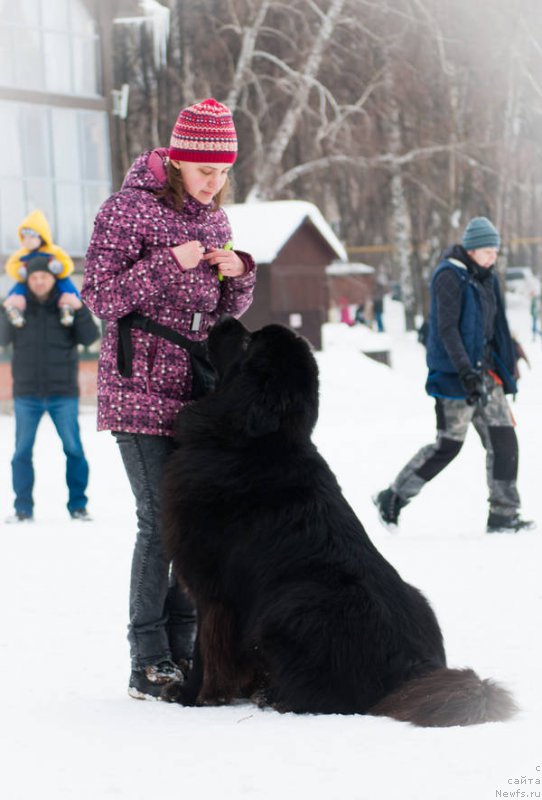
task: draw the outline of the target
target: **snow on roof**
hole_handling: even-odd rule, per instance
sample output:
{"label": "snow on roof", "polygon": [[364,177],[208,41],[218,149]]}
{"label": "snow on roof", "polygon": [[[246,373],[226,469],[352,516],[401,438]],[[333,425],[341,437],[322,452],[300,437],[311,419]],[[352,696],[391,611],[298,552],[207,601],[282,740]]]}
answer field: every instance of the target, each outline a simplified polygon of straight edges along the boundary
{"label": "snow on roof", "polygon": [[358,274],[372,274],[375,272],[375,268],[361,262],[334,262],[327,267],[326,268],[326,274],[330,275],[339,276]]}
{"label": "snow on roof", "polygon": [[257,263],[272,263],[282,248],[306,219],[310,220],[341,261],[347,261],[347,252],[317,207],[310,202],[293,200],[269,201],[226,205],[225,210],[232,226],[234,246],[251,254]]}

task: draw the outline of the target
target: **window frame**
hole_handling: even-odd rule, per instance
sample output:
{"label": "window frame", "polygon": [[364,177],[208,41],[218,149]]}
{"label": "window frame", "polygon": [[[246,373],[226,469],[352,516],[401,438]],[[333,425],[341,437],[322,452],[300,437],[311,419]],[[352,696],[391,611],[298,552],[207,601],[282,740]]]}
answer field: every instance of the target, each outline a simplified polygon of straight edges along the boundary
{"label": "window frame", "polygon": [[[73,97],[97,98],[102,96],[103,88],[103,79],[100,55],[100,38],[97,23],[81,0],[73,0],[67,4],[67,27],[45,24],[43,10],[48,0],[38,0],[38,14],[28,22],[15,22],[4,20],[0,13],[0,29],[4,34],[5,50],[6,80],[0,85],[4,88],[19,90],[30,90]],[[68,62],[65,66],[69,79],[69,88],[63,89],[48,85],[47,79],[45,38],[47,33],[65,37],[67,44]],[[32,69],[32,82],[21,79],[21,64],[18,43],[21,34],[24,40],[36,35],[38,52],[39,74],[38,79]],[[88,83],[85,79],[80,85],[75,85],[76,77],[85,74],[75,68],[77,47],[83,42],[89,45],[93,55],[93,72],[92,89],[87,88]],[[79,8],[92,24],[92,29],[88,32],[81,31],[75,24],[75,17],[78,12],[74,9],[73,2],[79,2]],[[40,85],[35,85],[40,76],[42,81]],[[14,0],[3,0],[8,3]]]}
{"label": "window frame", "polygon": [[[109,146],[110,137],[108,112],[104,111],[46,105],[38,106],[44,112],[45,123],[39,137],[46,138],[44,145],[48,152],[49,170],[47,175],[34,175],[24,170],[27,162],[24,150],[24,140],[22,135],[23,117],[26,110],[37,108],[34,104],[0,100],[0,107],[6,108],[16,116],[16,128],[20,145],[20,165],[13,158],[14,170],[7,168],[0,174],[2,189],[1,197],[8,197],[4,189],[16,190],[18,198],[21,189],[24,210],[14,229],[11,214],[9,221],[0,212],[0,250],[4,253],[10,253],[19,248],[16,232],[17,225],[37,205],[32,199],[32,187],[48,185],[49,203],[38,204],[48,218],[55,238],[60,227],[59,220],[63,218],[59,197],[63,186],[77,187],[79,194],[79,232],[75,243],[70,248],[59,239],[54,241],[75,257],[83,256],[86,251],[94,217],[98,209],[88,207],[89,188],[96,191],[97,196],[106,199],[111,192],[112,179]],[[53,120],[55,111],[61,111],[63,115],[72,114],[76,116],[76,134],[77,162],[73,166],[73,177],[68,174],[65,169],[58,173],[53,139],[55,127]],[[83,128],[94,114],[99,121],[101,132],[100,148],[104,174],[98,177],[83,177],[85,160]]]}

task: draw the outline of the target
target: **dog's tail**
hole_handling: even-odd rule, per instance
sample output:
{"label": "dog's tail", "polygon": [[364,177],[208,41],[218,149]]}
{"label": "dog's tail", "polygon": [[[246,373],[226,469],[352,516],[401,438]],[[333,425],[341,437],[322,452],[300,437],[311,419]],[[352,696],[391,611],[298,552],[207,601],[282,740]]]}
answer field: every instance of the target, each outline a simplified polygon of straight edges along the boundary
{"label": "dog's tail", "polygon": [[497,683],[488,679],[482,679],[471,669],[453,669],[441,668],[418,678],[412,679],[385,697],[369,710],[369,714],[389,717],[424,727],[439,727],[462,726],[494,721],[505,721],[517,712],[518,708],[511,694]]}

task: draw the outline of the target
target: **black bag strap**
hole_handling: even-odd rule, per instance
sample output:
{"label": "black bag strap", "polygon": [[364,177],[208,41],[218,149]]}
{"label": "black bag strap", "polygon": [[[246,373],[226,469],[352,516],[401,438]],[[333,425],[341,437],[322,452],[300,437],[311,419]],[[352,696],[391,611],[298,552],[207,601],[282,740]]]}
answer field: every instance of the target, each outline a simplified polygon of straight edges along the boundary
{"label": "black bag strap", "polygon": [[117,366],[122,377],[132,377],[133,349],[131,335],[131,329],[136,328],[168,340],[186,350],[194,357],[206,358],[206,343],[192,341],[174,330],[136,312],[132,312],[118,320],[118,333]]}

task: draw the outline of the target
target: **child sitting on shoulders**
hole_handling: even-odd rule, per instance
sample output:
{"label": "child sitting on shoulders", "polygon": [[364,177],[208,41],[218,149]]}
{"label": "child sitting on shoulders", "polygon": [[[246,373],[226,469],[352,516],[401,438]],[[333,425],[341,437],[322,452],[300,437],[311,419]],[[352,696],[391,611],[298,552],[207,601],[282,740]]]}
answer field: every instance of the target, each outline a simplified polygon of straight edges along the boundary
{"label": "child sitting on shoulders", "polygon": [[68,276],[74,271],[73,261],[67,253],[53,242],[49,223],[41,210],[35,209],[18,226],[18,236],[22,247],[10,256],[5,265],[6,273],[16,282],[10,291],[4,303],[9,321],[16,327],[23,327],[25,323],[25,316],[27,287],[26,283],[27,271],[27,261],[37,255],[49,255],[51,259],[49,269],[56,276],[61,295],[58,302],[62,324],[68,326],[72,325],[74,316],[70,300],[63,295],[74,295],[79,299],[79,292]]}

